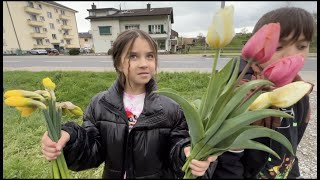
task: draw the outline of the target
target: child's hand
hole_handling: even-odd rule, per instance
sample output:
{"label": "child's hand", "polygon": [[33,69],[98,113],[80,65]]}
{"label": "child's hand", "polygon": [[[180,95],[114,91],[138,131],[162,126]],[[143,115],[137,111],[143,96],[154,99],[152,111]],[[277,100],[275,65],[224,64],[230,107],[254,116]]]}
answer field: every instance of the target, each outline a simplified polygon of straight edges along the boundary
{"label": "child's hand", "polygon": [[46,159],[49,160],[53,160],[57,158],[61,153],[61,151],[65,145],[70,139],[70,135],[66,132],[67,131],[61,130],[61,137],[58,142],[56,142],[52,141],[48,135],[48,132],[46,131],[43,136],[41,141],[42,145],[42,152]]}
{"label": "child's hand", "polygon": [[[217,158],[217,156],[209,156],[206,161],[201,161],[193,159],[192,159],[189,167],[191,168],[191,173],[196,176],[203,176],[208,168],[211,162],[215,161]],[[187,158],[188,156],[189,158],[190,152],[191,146],[190,148],[189,146],[184,148],[184,152]]]}

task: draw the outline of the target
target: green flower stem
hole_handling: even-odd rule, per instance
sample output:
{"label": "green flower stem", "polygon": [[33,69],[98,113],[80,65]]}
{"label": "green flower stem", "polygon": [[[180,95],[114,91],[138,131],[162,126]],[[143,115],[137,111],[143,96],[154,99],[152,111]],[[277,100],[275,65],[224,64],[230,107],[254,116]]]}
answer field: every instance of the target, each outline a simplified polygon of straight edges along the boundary
{"label": "green flower stem", "polygon": [[57,162],[57,163],[59,170],[60,173],[62,178],[67,178],[67,176],[63,167],[63,163],[61,157],[61,155],[59,155],[56,160]]}
{"label": "green flower stem", "polygon": [[216,49],[215,55],[214,62],[211,75],[211,78],[212,80],[216,72],[216,68],[218,59],[220,57],[220,53],[221,49]]}
{"label": "green flower stem", "polygon": [[249,59],[247,62],[246,66],[245,67],[242,71],[238,78],[237,79],[235,85],[238,85],[243,78],[244,76],[247,72],[250,67],[254,62],[252,59]]}
{"label": "green flower stem", "polygon": [[53,160],[51,161],[52,165],[53,177],[55,179],[60,179],[60,174],[57,162],[57,160]]}
{"label": "green flower stem", "polygon": [[64,171],[66,175],[66,178],[70,178],[69,170],[66,162],[65,159],[63,152],[64,151],[62,151],[59,157],[61,158],[62,164],[62,168]]}

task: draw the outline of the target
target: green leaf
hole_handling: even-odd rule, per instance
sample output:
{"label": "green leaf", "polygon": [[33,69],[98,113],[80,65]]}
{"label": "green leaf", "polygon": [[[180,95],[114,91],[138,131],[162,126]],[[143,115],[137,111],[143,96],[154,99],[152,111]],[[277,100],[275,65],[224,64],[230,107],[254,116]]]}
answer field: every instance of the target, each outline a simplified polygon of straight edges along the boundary
{"label": "green leaf", "polygon": [[170,89],[166,89],[161,89],[154,92],[165,96],[166,96],[174,100],[180,105],[184,112],[185,117],[189,128],[191,140],[192,145],[193,145],[199,141],[204,137],[204,130],[199,114],[193,106],[185,99],[179,95],[178,95],[177,91]]}
{"label": "green leaf", "polygon": [[231,118],[232,118],[245,112],[249,109],[248,108],[261,93],[262,95],[262,92],[260,91],[258,92],[257,92],[244,103],[239,107],[239,106],[236,108],[229,114],[228,119]]}
{"label": "green leaf", "polygon": [[206,143],[203,144],[207,143],[213,147],[217,144],[231,135],[240,129],[258,120],[268,117],[279,117],[292,118],[292,116],[284,112],[278,110],[270,109],[261,109],[263,110],[249,111],[241,114],[225,121],[223,123],[216,133],[215,132],[215,126],[212,126],[205,134]]}
{"label": "green leaf", "polygon": [[199,99],[195,99],[197,100],[193,101],[193,105],[197,108],[198,111],[199,109],[201,104],[201,100]]}
{"label": "green leaf", "polygon": [[209,120],[210,124],[208,125],[206,129],[209,129],[205,132],[210,131],[211,136],[212,135],[216,133],[215,132],[219,129],[221,125],[225,120],[230,113],[230,112],[234,110],[236,106],[240,103],[246,95],[248,91],[254,88],[258,85],[273,85],[273,83],[267,80],[254,80],[244,84],[237,89],[235,90],[235,94],[233,94],[231,99],[229,100],[228,101],[226,105],[221,105],[223,106],[218,112],[214,112],[213,116]]}
{"label": "green leaf", "polygon": [[225,85],[229,79],[231,75],[235,62],[234,60],[230,60],[224,67],[224,68],[212,77],[211,78],[209,84],[208,88],[207,86],[206,99],[203,100],[200,107],[200,115],[201,119],[205,119],[214,107],[217,101],[217,97],[219,97],[219,93],[223,90]]}

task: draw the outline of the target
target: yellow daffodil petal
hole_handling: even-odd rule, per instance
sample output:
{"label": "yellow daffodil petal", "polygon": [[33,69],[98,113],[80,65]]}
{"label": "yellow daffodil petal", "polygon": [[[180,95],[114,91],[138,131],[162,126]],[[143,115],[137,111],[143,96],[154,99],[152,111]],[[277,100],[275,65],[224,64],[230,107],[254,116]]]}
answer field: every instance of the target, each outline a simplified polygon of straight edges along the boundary
{"label": "yellow daffodil petal", "polygon": [[35,107],[16,107],[17,109],[21,111],[21,116],[23,117],[27,117],[33,113],[37,108]]}
{"label": "yellow daffodil petal", "polygon": [[13,96],[22,96],[22,94],[21,90],[9,90],[4,93],[4,97],[7,98]]}
{"label": "yellow daffodil petal", "polygon": [[31,98],[37,100],[39,100],[43,102],[45,101],[44,97],[40,95],[37,93],[31,91],[19,90],[10,90],[5,92],[4,97],[7,98],[14,96],[19,96],[27,98]]}
{"label": "yellow daffodil petal", "polygon": [[254,102],[249,106],[249,110],[258,110],[268,108],[271,104],[271,102],[269,96],[270,92],[265,92],[267,93],[263,93],[256,98]]}
{"label": "yellow daffodil petal", "polygon": [[234,9],[232,5],[230,6],[226,6],[225,8],[218,10],[218,12],[214,15],[212,24],[209,27],[206,39],[206,41],[209,45],[210,46],[214,48],[222,48],[229,44],[232,40],[235,34],[234,29],[234,19],[233,21]]}
{"label": "yellow daffodil petal", "polygon": [[45,88],[49,90],[54,90],[56,86],[55,83],[52,82],[50,78],[46,77],[48,78],[44,78],[42,81]]}
{"label": "yellow daffodil petal", "polygon": [[309,83],[302,81],[298,81],[291,83],[276,89],[271,92],[269,96],[272,104],[274,106],[282,108],[290,107],[291,106],[297,102],[308,93],[312,90],[313,87],[314,86]]}
{"label": "yellow daffodil petal", "polygon": [[28,98],[26,98],[19,96],[13,96],[11,97],[10,97],[4,100],[5,104],[7,104],[9,106],[23,107],[26,106],[34,106],[38,107],[42,109],[46,109],[46,105],[39,101]]}

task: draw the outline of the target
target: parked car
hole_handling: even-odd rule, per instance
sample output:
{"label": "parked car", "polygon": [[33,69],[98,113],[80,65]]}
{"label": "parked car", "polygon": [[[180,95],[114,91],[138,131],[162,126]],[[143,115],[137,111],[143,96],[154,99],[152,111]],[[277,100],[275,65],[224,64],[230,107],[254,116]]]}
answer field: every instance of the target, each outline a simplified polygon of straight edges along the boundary
{"label": "parked car", "polygon": [[38,55],[43,54],[47,55],[48,53],[45,49],[35,48],[34,48],[29,51],[31,52],[29,53]]}
{"label": "parked car", "polygon": [[46,50],[49,56],[50,55],[59,55],[60,53],[57,49],[53,48],[46,48]]}
{"label": "parked car", "polygon": [[80,48],[80,53],[90,53],[91,49],[92,48],[86,47],[82,48]]}

